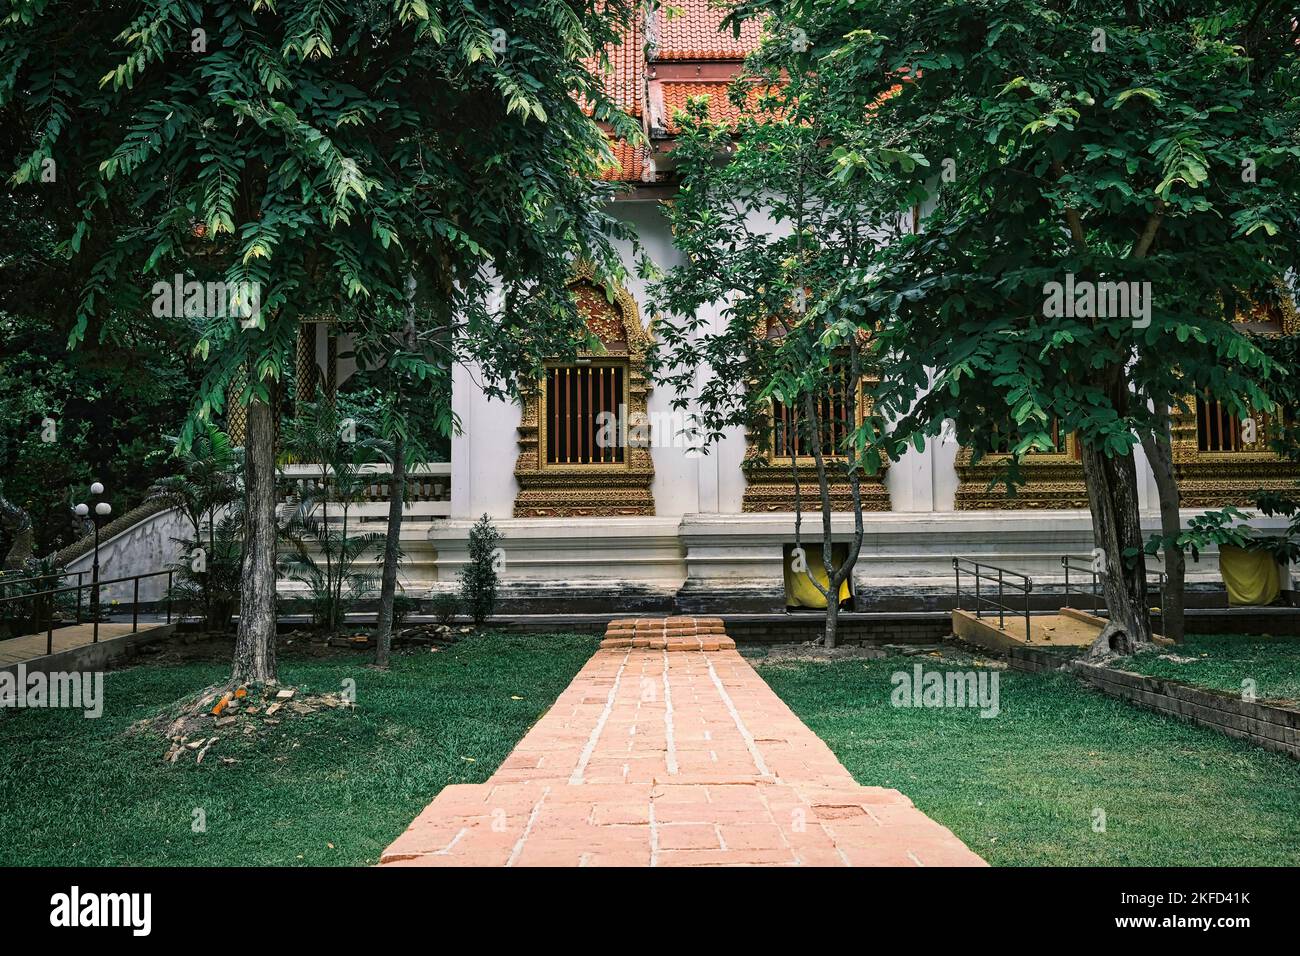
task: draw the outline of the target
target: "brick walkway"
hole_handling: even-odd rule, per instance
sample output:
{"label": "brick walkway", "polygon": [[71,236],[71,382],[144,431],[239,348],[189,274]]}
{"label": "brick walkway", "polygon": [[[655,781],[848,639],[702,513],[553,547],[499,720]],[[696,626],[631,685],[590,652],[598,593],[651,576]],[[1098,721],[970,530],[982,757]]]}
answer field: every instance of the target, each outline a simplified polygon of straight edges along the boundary
{"label": "brick walkway", "polygon": [[[0,643],[0,668],[45,656],[47,651],[47,634],[42,632],[8,639]],[[63,626],[53,631],[53,654],[92,644],[93,638],[93,624]],[[101,622],[99,630],[99,641],[104,642],[133,633],[131,623],[113,623]],[[141,622],[138,630],[142,633],[162,625]]]}
{"label": "brick walkway", "polygon": [[381,857],[381,865],[494,866],[661,866],[718,864],[876,866],[986,865],[948,830],[929,818],[897,790],[859,786],[823,742],[800,721],[735,650],[718,619],[669,618],[612,622],[600,649],[486,784],[447,786]]}

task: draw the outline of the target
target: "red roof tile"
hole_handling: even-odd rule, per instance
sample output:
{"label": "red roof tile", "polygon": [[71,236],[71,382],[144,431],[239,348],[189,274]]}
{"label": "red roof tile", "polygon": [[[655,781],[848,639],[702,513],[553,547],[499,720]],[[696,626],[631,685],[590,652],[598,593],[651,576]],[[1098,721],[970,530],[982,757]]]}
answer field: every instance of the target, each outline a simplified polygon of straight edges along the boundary
{"label": "red roof tile", "polygon": [[684,11],[671,19],[661,7],[652,14],[656,42],[655,60],[740,60],[757,48],[760,30],[758,22],[752,19],[743,22],[739,37],[734,36],[731,27],[721,32],[719,26],[734,4],[713,0],[671,0],[671,5]]}
{"label": "red roof tile", "polygon": [[639,13],[624,28],[621,45],[606,48],[610,69],[602,69],[600,58],[595,56],[584,61],[590,71],[601,78],[606,94],[632,116],[641,116],[644,91],[645,63],[644,39]]}
{"label": "red roof tile", "polygon": [[[735,126],[741,115],[741,111],[728,96],[729,82],[679,82],[665,81],[658,85],[662,94],[664,117],[667,122],[667,131],[674,134],[680,132],[680,124],[675,117],[679,111],[686,112],[688,98],[704,95],[708,96],[707,113],[710,120]],[[749,97],[751,108],[759,93],[758,87],[750,88]]]}
{"label": "red roof tile", "polygon": [[621,139],[610,143],[617,165],[611,166],[602,171],[601,180],[615,182],[638,182],[642,180],[646,165],[646,149],[641,146],[634,147]]}

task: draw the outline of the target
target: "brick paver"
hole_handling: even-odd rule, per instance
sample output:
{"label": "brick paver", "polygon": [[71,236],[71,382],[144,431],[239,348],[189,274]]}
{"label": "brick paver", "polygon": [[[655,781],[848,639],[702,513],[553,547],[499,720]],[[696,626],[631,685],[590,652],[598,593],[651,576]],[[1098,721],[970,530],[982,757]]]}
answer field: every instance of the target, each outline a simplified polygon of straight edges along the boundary
{"label": "brick paver", "polygon": [[[47,634],[42,632],[8,639],[0,643],[0,666],[7,666],[32,660],[47,655]],[[60,627],[53,632],[52,653],[59,653],[92,644],[94,635],[93,623]],[[133,633],[131,624],[100,622],[99,641],[104,642]],[[142,623],[139,628],[141,633],[163,625]]]}
{"label": "brick paver", "polygon": [[863,865],[986,865],[947,829],[930,819],[897,790],[858,785],[827,746],[792,713],[734,648],[717,618],[663,618],[614,621],[597,652],[486,784],[447,786],[382,855],[381,865],[492,866]]}

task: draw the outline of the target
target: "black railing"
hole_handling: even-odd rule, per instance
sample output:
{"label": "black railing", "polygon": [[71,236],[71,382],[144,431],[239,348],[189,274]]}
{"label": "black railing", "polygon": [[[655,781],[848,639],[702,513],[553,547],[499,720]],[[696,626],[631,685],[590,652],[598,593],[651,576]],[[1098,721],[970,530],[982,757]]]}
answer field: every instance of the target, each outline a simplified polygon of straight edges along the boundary
{"label": "black railing", "polygon": [[[1098,614],[1102,605],[1099,583],[1100,574],[1094,569],[1091,560],[1066,555],[1061,557],[1061,562],[1064,572],[1064,606],[1070,606],[1069,599],[1072,590],[1070,576],[1072,569],[1076,574],[1091,575],[1091,597],[1094,615]],[[1090,593],[1079,587],[1074,589],[1074,593],[1087,598]]]}
{"label": "black railing", "polygon": [[[990,605],[990,615],[995,608],[999,619],[999,630],[1005,630],[1005,618],[1007,613],[1023,616],[1026,630],[1026,641],[1032,640],[1030,625],[1030,594],[1033,589],[1032,580],[1027,576],[1010,570],[953,556],[952,563],[956,579],[956,609],[962,609],[962,589],[961,580],[963,571],[974,578],[975,611],[977,618],[982,618],[985,604]],[[1007,590],[1024,595],[1024,609],[1006,604]],[[991,585],[996,584],[997,598],[986,597],[980,581],[987,581]]]}
{"label": "black railing", "polygon": [[[91,643],[98,643],[100,616],[100,589],[106,586],[128,582],[133,583],[132,626],[131,634],[137,633],[140,607],[139,594],[141,580],[166,575],[168,580],[166,594],[166,623],[171,624],[173,570],[169,569],[118,578],[81,583],[79,578],[87,572],[77,572],[79,584],[9,596],[0,597],[0,605],[22,601],[32,601],[34,609],[36,598],[48,598],[49,609],[46,617],[47,655],[53,653],[55,595],[73,592],[77,594],[76,624],[82,624],[82,590],[92,589],[91,601],[93,629]],[[46,579],[56,577],[55,573],[39,577]],[[15,582],[0,582],[6,584]]]}
{"label": "black railing", "polygon": [[32,582],[47,582],[60,580],[67,577],[76,576],[80,584],[82,576],[90,572],[51,571],[46,573],[40,574],[25,578],[11,578],[4,572],[0,572],[0,588],[20,584]]}
{"label": "black railing", "polygon": [[[1061,558],[1065,578],[1064,589],[1066,607],[1069,602],[1069,596],[1072,590],[1070,576],[1072,570],[1077,575],[1091,576],[1091,592],[1087,591],[1080,587],[1074,587],[1073,592],[1085,597],[1091,595],[1094,615],[1101,616],[1106,613],[1100,586],[1100,578],[1103,572],[1096,570],[1091,560],[1066,555]],[[1163,627],[1166,603],[1167,574],[1162,571],[1147,571],[1148,578],[1153,574],[1157,577],[1156,587],[1159,593],[1161,622]],[[1151,593],[1151,584],[1148,580],[1146,584],[1146,595]]]}

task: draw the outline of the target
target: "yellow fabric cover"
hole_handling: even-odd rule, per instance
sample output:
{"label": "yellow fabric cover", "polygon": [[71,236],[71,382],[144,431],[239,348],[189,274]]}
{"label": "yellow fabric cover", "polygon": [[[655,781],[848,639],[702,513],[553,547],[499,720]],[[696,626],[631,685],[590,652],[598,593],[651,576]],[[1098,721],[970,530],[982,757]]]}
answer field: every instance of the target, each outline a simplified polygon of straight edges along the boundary
{"label": "yellow fabric cover", "polygon": [[[794,547],[790,545],[785,548],[784,577],[786,606],[823,609],[827,606],[827,599],[808,579],[807,572],[794,570]],[[827,587],[828,578],[824,566],[822,546],[818,545],[804,545],[806,564],[822,587]],[[832,546],[833,565],[838,566],[847,558],[848,545],[836,544]],[[841,606],[849,600],[851,593],[848,580],[841,584],[839,596]]]}
{"label": "yellow fabric cover", "polygon": [[1227,589],[1229,604],[1233,606],[1261,606],[1271,604],[1280,594],[1278,567],[1272,555],[1263,551],[1249,551],[1235,546],[1225,545],[1220,548],[1219,557],[1221,575]]}

